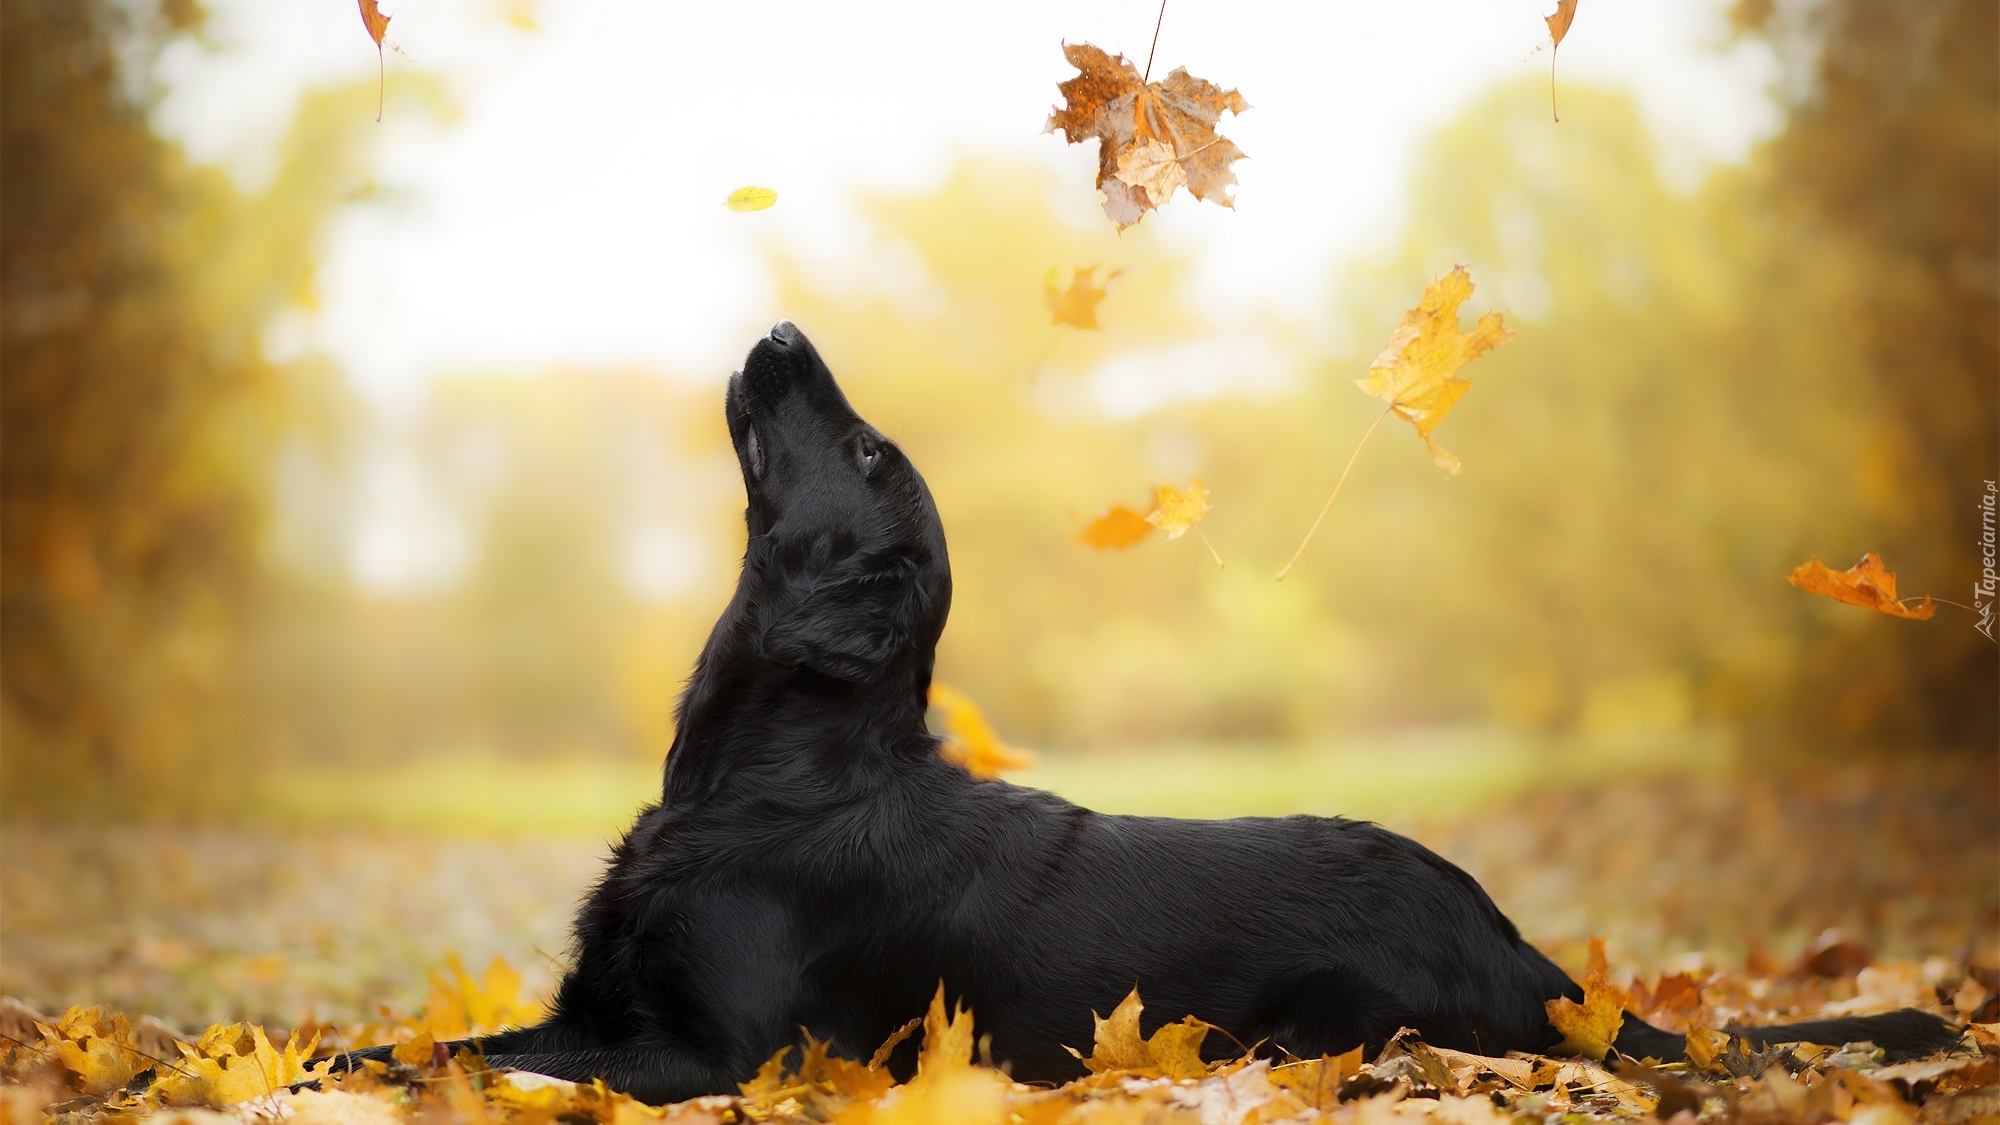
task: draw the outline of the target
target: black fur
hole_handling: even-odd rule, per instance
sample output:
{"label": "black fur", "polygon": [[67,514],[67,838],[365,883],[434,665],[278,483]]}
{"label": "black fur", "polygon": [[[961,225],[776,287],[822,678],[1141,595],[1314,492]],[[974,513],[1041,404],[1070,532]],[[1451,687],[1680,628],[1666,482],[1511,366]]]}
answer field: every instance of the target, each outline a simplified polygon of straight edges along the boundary
{"label": "black fur", "polygon": [[[755,346],[726,393],[726,416],[747,484],[749,538],[739,586],[709,638],[681,703],[660,804],[641,813],[575,923],[575,960],[546,1023],[479,1041],[492,1062],[573,1079],[597,1078],[654,1103],[731,1090],[804,1029],[863,1059],[944,987],[970,1006],[995,1058],[1025,1081],[1063,1081],[1084,1072],[1063,1046],[1090,1047],[1093,1011],[1106,1014],[1137,984],[1146,1004],[1147,1028],[1193,1013],[1244,1043],[1306,1056],[1381,1043],[1407,1025],[1433,1044],[1489,1054],[1556,1046],[1543,1002],[1582,990],[1521,936],[1470,876],[1416,843],[1368,823],[1301,816],[1207,821],[1100,815],[1041,791],[975,778],[940,758],[924,720],[935,645],[946,623],[952,585],[942,527],[924,481],[903,453],[854,413],[810,342],[784,322]],[[1677,1058],[1681,1039],[1629,1020],[1628,1053]],[[916,1045],[906,1043],[892,1063],[907,1075]],[[1229,1037],[1210,1035],[1209,1050],[1233,1053]],[[1835,1041],[1875,1034],[1862,1020]]]}

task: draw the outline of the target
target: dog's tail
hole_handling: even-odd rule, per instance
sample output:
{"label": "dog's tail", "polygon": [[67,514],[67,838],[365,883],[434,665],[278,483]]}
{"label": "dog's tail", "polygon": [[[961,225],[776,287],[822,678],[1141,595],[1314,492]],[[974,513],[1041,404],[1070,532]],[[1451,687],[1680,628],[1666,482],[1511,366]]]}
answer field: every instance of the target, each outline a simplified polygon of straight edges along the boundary
{"label": "dog's tail", "polygon": [[[552,1021],[524,1028],[511,1029],[481,1037],[438,1043],[436,1048],[447,1059],[462,1050],[470,1050],[482,1056],[540,1054],[570,1046],[574,1036],[565,1028]],[[364,1061],[391,1062],[397,1047],[392,1044],[334,1052],[332,1069],[338,1074],[357,1068]]]}
{"label": "dog's tail", "polygon": [[[1881,1048],[1890,1063],[1920,1058],[1947,1049],[1957,1042],[1962,1031],[1939,1016],[1911,1007],[1883,1014],[1773,1025],[1723,1029],[1753,1048],[1763,1048],[1775,1044],[1808,1043],[1835,1046],[1867,1041]],[[1686,1037],[1654,1027],[1628,1011],[1613,1046],[1620,1054],[1636,1059],[1651,1058],[1677,1062],[1686,1058]]]}

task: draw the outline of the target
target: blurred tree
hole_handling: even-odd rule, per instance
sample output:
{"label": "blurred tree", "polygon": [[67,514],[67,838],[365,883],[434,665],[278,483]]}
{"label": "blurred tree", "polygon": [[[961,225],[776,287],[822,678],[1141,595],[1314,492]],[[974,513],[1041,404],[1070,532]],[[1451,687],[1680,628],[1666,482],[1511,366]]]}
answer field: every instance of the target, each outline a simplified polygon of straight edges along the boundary
{"label": "blurred tree", "polygon": [[[164,0],[157,8],[98,0],[9,0],[0,11],[0,152],[5,178],[0,203],[0,369],[6,441],[0,444],[0,716],[6,800],[49,804],[119,795],[179,807],[241,781],[234,634],[253,586],[273,451],[287,415],[286,379],[264,356],[259,336],[278,309],[311,301],[313,254],[320,225],[339,203],[367,193],[374,88],[309,96],[282,149],[278,175],[265,191],[246,196],[219,170],[194,166],[148,126],[151,60],[169,40],[198,31],[204,14],[192,0]],[[436,88],[415,81],[404,88],[435,104]]]}
{"label": "blurred tree", "polygon": [[[1792,246],[1835,242],[1860,264],[1842,313],[1858,331],[1863,356],[1893,431],[1880,465],[1877,544],[1902,572],[1905,589],[1966,601],[1979,569],[1977,499],[1985,481],[2000,475],[2000,207],[2000,7],[1987,0],[1928,0],[1888,5],[1861,0],[1824,0],[1804,5],[1738,0],[1738,25],[1769,38],[1789,62],[1790,123],[1764,154],[1764,195],[1783,209]],[[1949,608],[1932,629],[1847,631],[1827,638],[1818,659],[1825,673],[1801,684],[1788,717],[1805,728],[1870,739],[1948,744],[1990,750],[2000,738],[2000,661],[1993,646]],[[1866,545],[1847,542],[1840,566]]]}

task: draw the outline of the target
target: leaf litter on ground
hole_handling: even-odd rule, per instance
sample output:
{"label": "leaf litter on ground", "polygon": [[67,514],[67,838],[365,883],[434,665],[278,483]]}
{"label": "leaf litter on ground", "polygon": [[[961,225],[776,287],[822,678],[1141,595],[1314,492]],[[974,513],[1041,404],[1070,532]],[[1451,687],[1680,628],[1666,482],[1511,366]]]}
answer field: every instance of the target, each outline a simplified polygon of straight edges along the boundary
{"label": "leaf litter on ground", "polygon": [[[430,1125],[441,1122],[645,1124],[649,1122],[833,1122],[842,1125],[950,1125],[1331,1122],[1347,1125],[1503,1125],[1533,1121],[1561,1125],[1653,1118],[1754,1125],[1970,1125],[2000,1112],[2000,1023],[1995,1023],[1993,951],[1975,964],[1878,965],[1855,974],[1849,1000],[1800,1005],[1815,978],[1804,959],[1764,977],[1712,972],[1696,982],[1677,972],[1621,984],[1595,941],[1585,981],[1589,1028],[1564,1028],[1587,1052],[1615,1028],[1593,1010],[1601,1003],[1637,1012],[1687,1035],[1687,1062],[1511,1053],[1499,1058],[1430,1045],[1406,1028],[1368,1060],[1361,1050],[1302,1060],[1269,1043],[1253,1055],[1235,1044],[1220,1057],[1203,1057],[1220,1032],[1192,1014],[1162,1021],[1146,1036],[1139,989],[1094,1023],[1091,1052],[1070,1048],[1089,1074],[1055,1088],[1018,1083],[990,1063],[972,1011],[948,1003],[942,984],[924,1014],[903,1027],[866,1061],[842,1057],[812,1035],[768,1059],[737,1091],[657,1108],[593,1084],[491,1068],[472,1051],[450,1055],[437,1046],[438,1012],[386,1025],[295,1032],[275,1043],[261,1027],[229,1023],[173,1044],[179,1058],[152,1061],[124,1015],[77,1008],[54,1020],[29,1019],[15,1002],[6,1005],[0,1101],[8,1120],[223,1125],[292,1119],[296,1125]],[[1968,1023],[1957,1045],[1928,1059],[1888,1065],[1873,1043],[1803,1044],[1757,1050],[1727,1030],[1742,997],[1756,997],[1758,1022],[1866,1013],[1906,1006],[1912,980],[1925,986],[1915,1005]],[[398,1043],[395,1060],[334,1075],[325,1058],[333,1048]],[[891,1051],[921,1026],[916,1074],[900,1083],[887,1067]],[[506,997],[517,1013],[534,1011],[534,1003]]]}

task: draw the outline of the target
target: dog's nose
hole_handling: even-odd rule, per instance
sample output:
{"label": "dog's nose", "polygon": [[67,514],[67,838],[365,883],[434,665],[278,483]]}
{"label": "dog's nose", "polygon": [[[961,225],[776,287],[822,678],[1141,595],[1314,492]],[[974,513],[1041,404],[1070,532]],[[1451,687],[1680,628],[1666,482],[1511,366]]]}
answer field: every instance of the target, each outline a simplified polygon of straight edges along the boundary
{"label": "dog's nose", "polygon": [[789,320],[780,320],[767,334],[767,338],[781,347],[789,347],[795,344],[802,336],[797,327]]}

